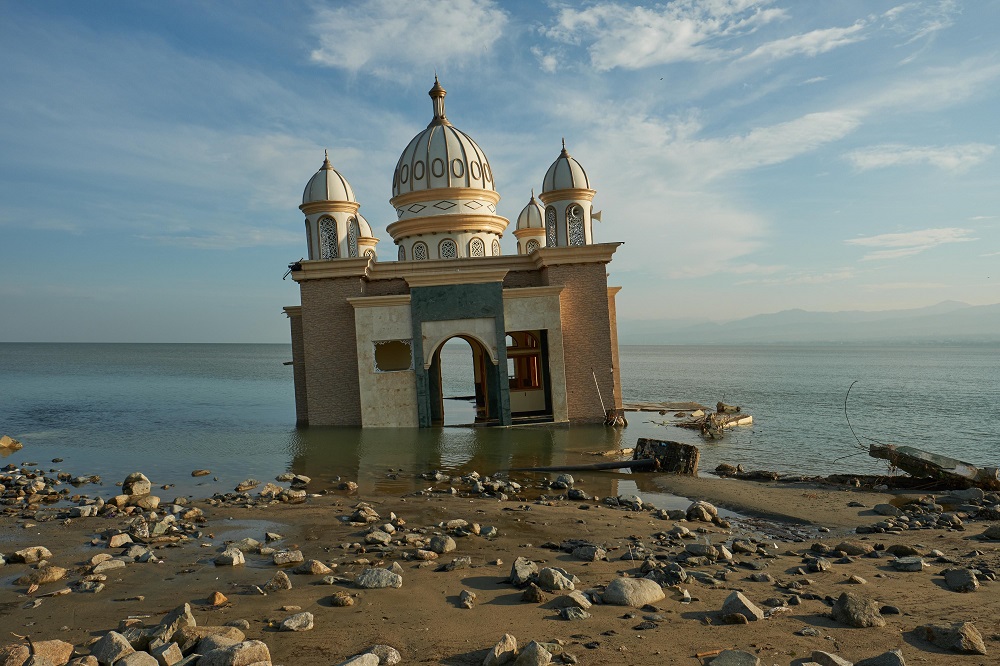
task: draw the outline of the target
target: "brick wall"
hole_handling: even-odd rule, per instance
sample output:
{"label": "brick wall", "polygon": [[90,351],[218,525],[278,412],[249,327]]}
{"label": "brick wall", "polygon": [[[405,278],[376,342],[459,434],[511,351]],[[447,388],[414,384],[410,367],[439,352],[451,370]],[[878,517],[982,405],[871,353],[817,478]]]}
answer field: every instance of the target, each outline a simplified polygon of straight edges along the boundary
{"label": "brick wall", "polygon": [[542,279],[546,285],[563,285],[560,301],[562,331],[566,372],[568,419],[577,422],[603,422],[605,416],[595,383],[596,376],[605,408],[610,409],[620,404],[620,390],[614,370],[616,354],[613,350],[611,319],[608,298],[606,268],[603,263],[548,266],[543,269]]}
{"label": "brick wall", "polygon": [[307,425],[309,421],[308,414],[306,379],[305,357],[302,330],[302,320],[300,314],[294,314],[289,316],[291,335],[293,366],[294,391],[296,407],[296,421],[298,425]]}
{"label": "brick wall", "polygon": [[503,280],[503,289],[533,287],[544,286],[540,272],[536,270],[528,271],[509,271]]}
{"label": "brick wall", "polygon": [[301,282],[302,329],[308,416],[309,425],[361,426],[361,419],[354,311],[346,299],[362,295],[363,280],[358,277],[308,280]]}

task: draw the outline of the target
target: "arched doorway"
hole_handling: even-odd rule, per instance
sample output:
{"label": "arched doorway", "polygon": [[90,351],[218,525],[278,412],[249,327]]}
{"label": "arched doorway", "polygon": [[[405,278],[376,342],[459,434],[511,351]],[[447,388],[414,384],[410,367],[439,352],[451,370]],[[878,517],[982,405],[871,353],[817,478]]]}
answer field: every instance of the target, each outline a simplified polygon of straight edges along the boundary
{"label": "arched doorway", "polygon": [[432,425],[458,425],[484,423],[497,418],[491,405],[492,396],[489,387],[495,384],[496,369],[488,352],[480,342],[471,336],[458,335],[447,339],[435,350],[428,373]]}

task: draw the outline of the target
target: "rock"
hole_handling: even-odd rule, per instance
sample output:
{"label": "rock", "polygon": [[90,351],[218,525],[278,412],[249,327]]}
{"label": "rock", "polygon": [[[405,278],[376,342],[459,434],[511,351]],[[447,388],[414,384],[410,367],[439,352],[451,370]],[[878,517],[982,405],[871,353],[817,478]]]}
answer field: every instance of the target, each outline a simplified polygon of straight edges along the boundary
{"label": "rock", "polygon": [[215,591],[207,598],[207,602],[212,606],[217,607],[227,603],[228,599],[225,595],[218,591]]}
{"label": "rock", "polygon": [[270,653],[265,643],[255,640],[241,642],[229,647],[210,651],[202,655],[197,662],[198,666],[248,666],[252,664],[270,663]]}
{"label": "rock", "polygon": [[866,555],[874,551],[874,547],[870,544],[865,542],[854,540],[845,540],[838,544],[834,549],[844,553],[850,556],[859,556]]}
{"label": "rock", "polygon": [[607,560],[607,552],[602,548],[592,545],[584,545],[573,549],[571,554],[573,558],[580,560],[589,562]]}
{"label": "rock", "polygon": [[958,592],[975,592],[979,587],[978,579],[973,571],[967,568],[954,568],[948,569],[943,572],[947,586],[952,590]]}
{"label": "rock", "polygon": [[111,549],[124,547],[126,545],[133,543],[130,535],[126,533],[114,534],[108,538],[108,548]]}
{"label": "rock", "polygon": [[574,589],[574,584],[570,578],[562,571],[556,568],[548,567],[540,570],[537,577],[537,584],[541,589],[552,592],[557,591]]}
{"label": "rock", "polygon": [[545,594],[538,586],[533,583],[529,583],[525,589],[521,596],[521,601],[527,603],[540,603],[544,602],[546,598]]}
{"label": "rock", "polygon": [[[58,665],[66,664],[72,655],[74,645],[60,640],[33,641],[35,655],[47,659],[52,663]],[[30,657],[28,644],[11,644],[0,648],[0,662],[3,666],[24,664]]]}
{"label": "rock", "polygon": [[737,650],[725,650],[708,663],[712,666],[761,666],[761,660],[755,655],[748,652]]}
{"label": "rock", "polygon": [[24,447],[21,442],[7,435],[3,435],[0,439],[0,449],[4,449],[10,452],[19,450]]}
{"label": "rock", "polygon": [[517,652],[517,643],[516,638],[509,634],[504,634],[500,640],[487,655],[483,662],[483,666],[498,666],[505,664],[514,660]]}
{"label": "rock", "polygon": [[428,549],[440,555],[453,551],[458,547],[455,541],[452,537],[445,535],[436,535],[429,541]]}
{"label": "rock", "polygon": [[297,574],[314,575],[324,575],[329,574],[333,571],[330,567],[317,560],[309,560],[304,562],[293,570]]}
{"label": "rock", "polygon": [[52,565],[47,565],[37,569],[33,570],[18,579],[17,583],[23,585],[42,585],[62,580],[67,574],[67,569]]}
{"label": "rock", "polygon": [[685,546],[685,552],[698,557],[705,557],[711,560],[714,560],[718,559],[719,553],[717,548],[711,544],[697,543],[690,543]]}
{"label": "rock", "polygon": [[755,621],[764,619],[764,612],[738,591],[734,591],[724,600],[721,612],[724,616],[735,614],[741,614],[749,621]]}
{"label": "rock", "polygon": [[134,496],[151,494],[151,482],[145,475],[139,472],[134,472],[126,477],[122,485],[122,491],[125,495]]}
{"label": "rock", "polygon": [[124,635],[114,631],[110,631],[89,647],[91,655],[95,657],[102,666],[115,664],[119,659],[136,652]]}
{"label": "rock", "polygon": [[883,516],[898,517],[904,514],[902,510],[890,504],[882,503],[883,504],[878,504],[872,509],[875,513]]}
{"label": "rock", "polygon": [[169,642],[174,633],[181,628],[186,627],[193,627],[197,625],[189,604],[186,603],[169,612],[149,633],[149,637],[151,641],[157,639],[164,643]]}
{"label": "rock", "polygon": [[345,607],[352,606],[355,602],[353,597],[347,591],[339,591],[331,596],[330,601],[331,605],[337,607]]}
{"label": "rock", "polygon": [[272,557],[274,564],[279,566],[289,564],[301,563],[305,560],[303,554],[298,550],[282,550],[274,553]]}
{"label": "rock", "polygon": [[920,555],[919,550],[912,546],[905,544],[894,544],[889,546],[885,550],[886,553],[899,557],[907,557]]}
{"label": "rock", "polygon": [[47,560],[52,558],[52,554],[47,548],[40,546],[34,546],[28,548],[22,549],[14,552],[8,557],[8,561],[12,563],[22,563],[31,564],[36,563],[42,560]]}
{"label": "rock", "polygon": [[174,642],[168,642],[149,649],[150,654],[155,658],[159,666],[172,666],[183,659],[183,655],[178,645]]}
{"label": "rock", "polygon": [[536,576],[538,572],[538,567],[534,562],[524,557],[517,557],[512,565],[509,580],[510,582],[519,587],[524,586]]}
{"label": "rock", "polygon": [[77,657],[73,659],[68,662],[68,666],[99,666],[99,662],[93,656],[89,655],[84,655],[86,656]]}
{"label": "rock", "polygon": [[114,666],[159,666],[158,660],[149,653],[142,651],[137,651],[126,656],[116,662]]}
{"label": "rock", "polygon": [[918,572],[923,570],[926,565],[922,557],[901,557],[896,559],[892,562],[892,566],[898,571],[909,572]]}
{"label": "rock", "polygon": [[602,596],[603,602],[611,605],[628,606],[639,608],[647,604],[651,604],[664,598],[665,594],[658,584],[648,579],[619,577],[614,579],[606,588]]}
{"label": "rock", "polygon": [[855,663],[854,666],[906,666],[901,649],[895,649],[872,658],[866,659]]}
{"label": "rock", "polygon": [[468,609],[472,609],[477,596],[476,594],[467,590],[463,589],[460,593],[459,598],[459,604],[460,606]]}
{"label": "rock", "polygon": [[686,511],[687,519],[691,521],[712,522],[712,519],[718,516],[718,510],[710,503],[702,501],[697,501],[690,505]]}
{"label": "rock", "polygon": [[265,584],[264,589],[266,591],[270,591],[287,590],[292,589],[292,584],[290,579],[285,571],[277,571],[267,584]]}
{"label": "rock", "polygon": [[282,621],[279,627],[280,631],[287,631],[300,632],[313,630],[314,624],[314,618],[311,612],[301,612],[290,616]]}
{"label": "rock", "polygon": [[373,654],[378,658],[380,666],[393,666],[401,662],[402,658],[398,650],[389,645],[381,644],[377,644],[366,650],[365,654]]}
{"label": "rock", "polygon": [[833,619],[847,625],[860,628],[869,627],[881,627],[886,625],[886,621],[880,613],[878,603],[871,599],[851,592],[843,592],[834,604],[831,613]]}
{"label": "rock", "polygon": [[240,549],[230,546],[214,559],[215,565],[222,566],[230,566],[245,565],[245,557],[243,553]]}
{"label": "rock", "polygon": [[255,479],[249,478],[238,484],[235,488],[235,492],[242,493],[248,491],[260,485],[260,481]]}
{"label": "rock", "polygon": [[574,590],[564,595],[557,597],[550,602],[549,607],[557,609],[572,607],[576,607],[584,610],[589,609],[592,605],[590,601],[584,593],[578,590]]}
{"label": "rock", "polygon": [[198,477],[210,475],[212,471],[205,469],[192,470],[191,475],[193,477]]}
{"label": "rock", "polygon": [[395,588],[401,588],[403,583],[402,576],[388,570],[379,568],[367,568],[356,577],[354,582],[356,586],[366,589]]}
{"label": "rock", "polygon": [[110,559],[99,562],[91,570],[93,574],[99,574],[107,571],[125,567],[126,563],[122,560],[118,559]]}
{"label": "rock", "polygon": [[568,606],[560,609],[559,613],[562,619],[569,621],[586,619],[592,616],[591,614],[576,606]]}
{"label": "rock", "polygon": [[551,663],[552,659],[552,654],[538,643],[533,640],[521,650],[514,662],[514,666],[545,666]]}
{"label": "rock", "polygon": [[[834,654],[818,650],[814,650],[811,656],[811,660],[820,666],[853,666],[853,663]],[[837,550],[841,550],[839,546]]]}
{"label": "rock", "polygon": [[981,634],[971,622],[961,622],[950,625],[923,625],[916,628],[914,632],[917,636],[937,646],[957,653],[986,655],[987,651]]}
{"label": "rock", "polygon": [[336,666],[378,666],[379,662],[379,657],[371,653],[366,653],[354,656],[340,663]]}
{"label": "rock", "polygon": [[995,524],[988,527],[980,536],[980,538],[988,540],[1000,540],[1000,524]]}

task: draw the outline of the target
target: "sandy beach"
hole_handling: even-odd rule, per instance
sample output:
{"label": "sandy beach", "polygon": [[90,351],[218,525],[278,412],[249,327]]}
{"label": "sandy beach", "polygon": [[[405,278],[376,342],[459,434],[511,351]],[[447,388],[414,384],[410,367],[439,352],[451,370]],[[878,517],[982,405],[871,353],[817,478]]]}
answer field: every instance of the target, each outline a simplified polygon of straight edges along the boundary
{"label": "sandy beach", "polygon": [[[504,500],[470,493],[469,485],[458,480],[427,482],[430,492],[400,496],[364,496],[307,483],[307,491],[278,496],[294,502],[260,499],[261,486],[226,500],[205,498],[171,508],[169,490],[152,489],[164,502],[152,513],[134,507],[71,519],[65,506],[26,509],[9,491],[0,524],[0,549],[8,563],[0,569],[0,645],[57,640],[72,644],[74,656],[87,655],[91,644],[109,631],[156,626],[166,614],[187,602],[199,628],[243,621],[242,639],[264,641],[273,664],[338,664],[378,643],[393,646],[407,663],[480,664],[505,633],[514,636],[522,649],[532,641],[549,645],[554,663],[607,664],[708,664],[712,657],[695,656],[727,649],[746,651],[766,665],[804,664],[820,649],[854,663],[899,648],[908,664],[993,665],[1000,650],[1000,601],[991,578],[1000,565],[998,543],[976,539],[991,522],[966,520],[962,526],[859,535],[854,531],[887,519],[872,510],[878,504],[902,506],[924,494],[892,494],[830,486],[645,475],[643,485],[738,512],[748,520],[706,522],[660,511],[607,506],[603,498],[568,500],[566,489],[542,489],[540,482],[557,475],[525,476],[534,483]],[[589,600],[600,600],[606,587],[620,577],[640,578],[653,568],[681,564],[685,578],[674,586],[664,583],[663,598],[639,607],[591,604],[580,619],[564,619],[558,608],[570,590],[543,591],[530,601],[508,579],[518,557],[532,561],[536,570],[559,568]],[[974,622],[989,654],[959,654],[926,641],[917,626]],[[114,535],[136,530],[138,515],[148,527],[174,511],[180,535],[175,543],[145,539],[153,558],[121,556],[144,539],[112,548]],[[873,599],[885,625],[858,629],[831,618],[831,604],[846,591]],[[31,588],[27,579],[40,565],[16,562],[12,554],[37,545],[50,550],[47,562],[67,570],[58,580]],[[736,590],[769,616],[743,624],[727,624],[721,608]],[[368,568],[394,568],[402,580],[399,588],[364,589],[354,581]],[[952,591],[939,573],[953,567],[979,570],[977,592]],[[275,553],[297,552],[332,569],[326,573],[294,573],[299,564],[274,565]],[[264,553],[244,541],[243,565],[215,564],[229,543],[249,538],[259,541]],[[919,571],[899,571],[888,551],[904,545],[923,558]],[[97,593],[79,587],[107,555],[125,562],[105,572]],[[312,630],[280,631],[284,619],[302,612],[312,613]],[[691,544],[726,545],[715,559],[694,556]],[[882,557],[830,552],[847,540]],[[585,562],[574,546],[595,545],[606,558]],[[78,492],[110,501],[120,489],[82,488]],[[7,647],[0,664],[21,664],[27,652]],[[288,572],[291,589],[267,589],[278,570]],[[434,536],[454,543],[429,554]],[[218,591],[228,600],[214,606],[208,599]],[[463,590],[476,596],[463,607]],[[826,562],[809,571],[819,555]]]}

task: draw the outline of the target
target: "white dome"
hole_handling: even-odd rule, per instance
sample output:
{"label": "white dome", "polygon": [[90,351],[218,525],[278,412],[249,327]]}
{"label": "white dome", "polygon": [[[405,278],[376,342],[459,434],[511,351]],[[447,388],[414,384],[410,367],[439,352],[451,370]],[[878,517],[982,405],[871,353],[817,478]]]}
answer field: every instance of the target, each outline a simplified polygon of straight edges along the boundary
{"label": "white dome", "polygon": [[331,201],[350,202],[357,202],[352,188],[348,182],[337,170],[333,168],[327,156],[325,157],[323,165],[309,181],[304,190],[302,204]]}
{"label": "white dome", "polygon": [[548,169],[543,180],[543,193],[559,190],[570,189],[590,189],[589,179],[584,169],[576,159],[570,156],[565,147],[565,141],[563,141],[563,147],[559,156]]}
{"label": "white dome", "polygon": [[533,192],[529,202],[522,210],[517,219],[516,229],[544,229],[544,209],[540,202],[536,199]]}
{"label": "white dome", "polygon": [[374,236],[370,225],[366,219],[358,212],[355,216],[358,222],[360,236],[364,238],[373,238]]}
{"label": "white dome", "polygon": [[451,124],[445,116],[444,99],[446,92],[435,77],[434,87],[428,93],[433,100],[434,116],[428,127],[413,138],[401,154],[393,176],[392,197],[403,194],[440,188],[474,188],[495,191],[492,170],[484,153],[474,140]]}

